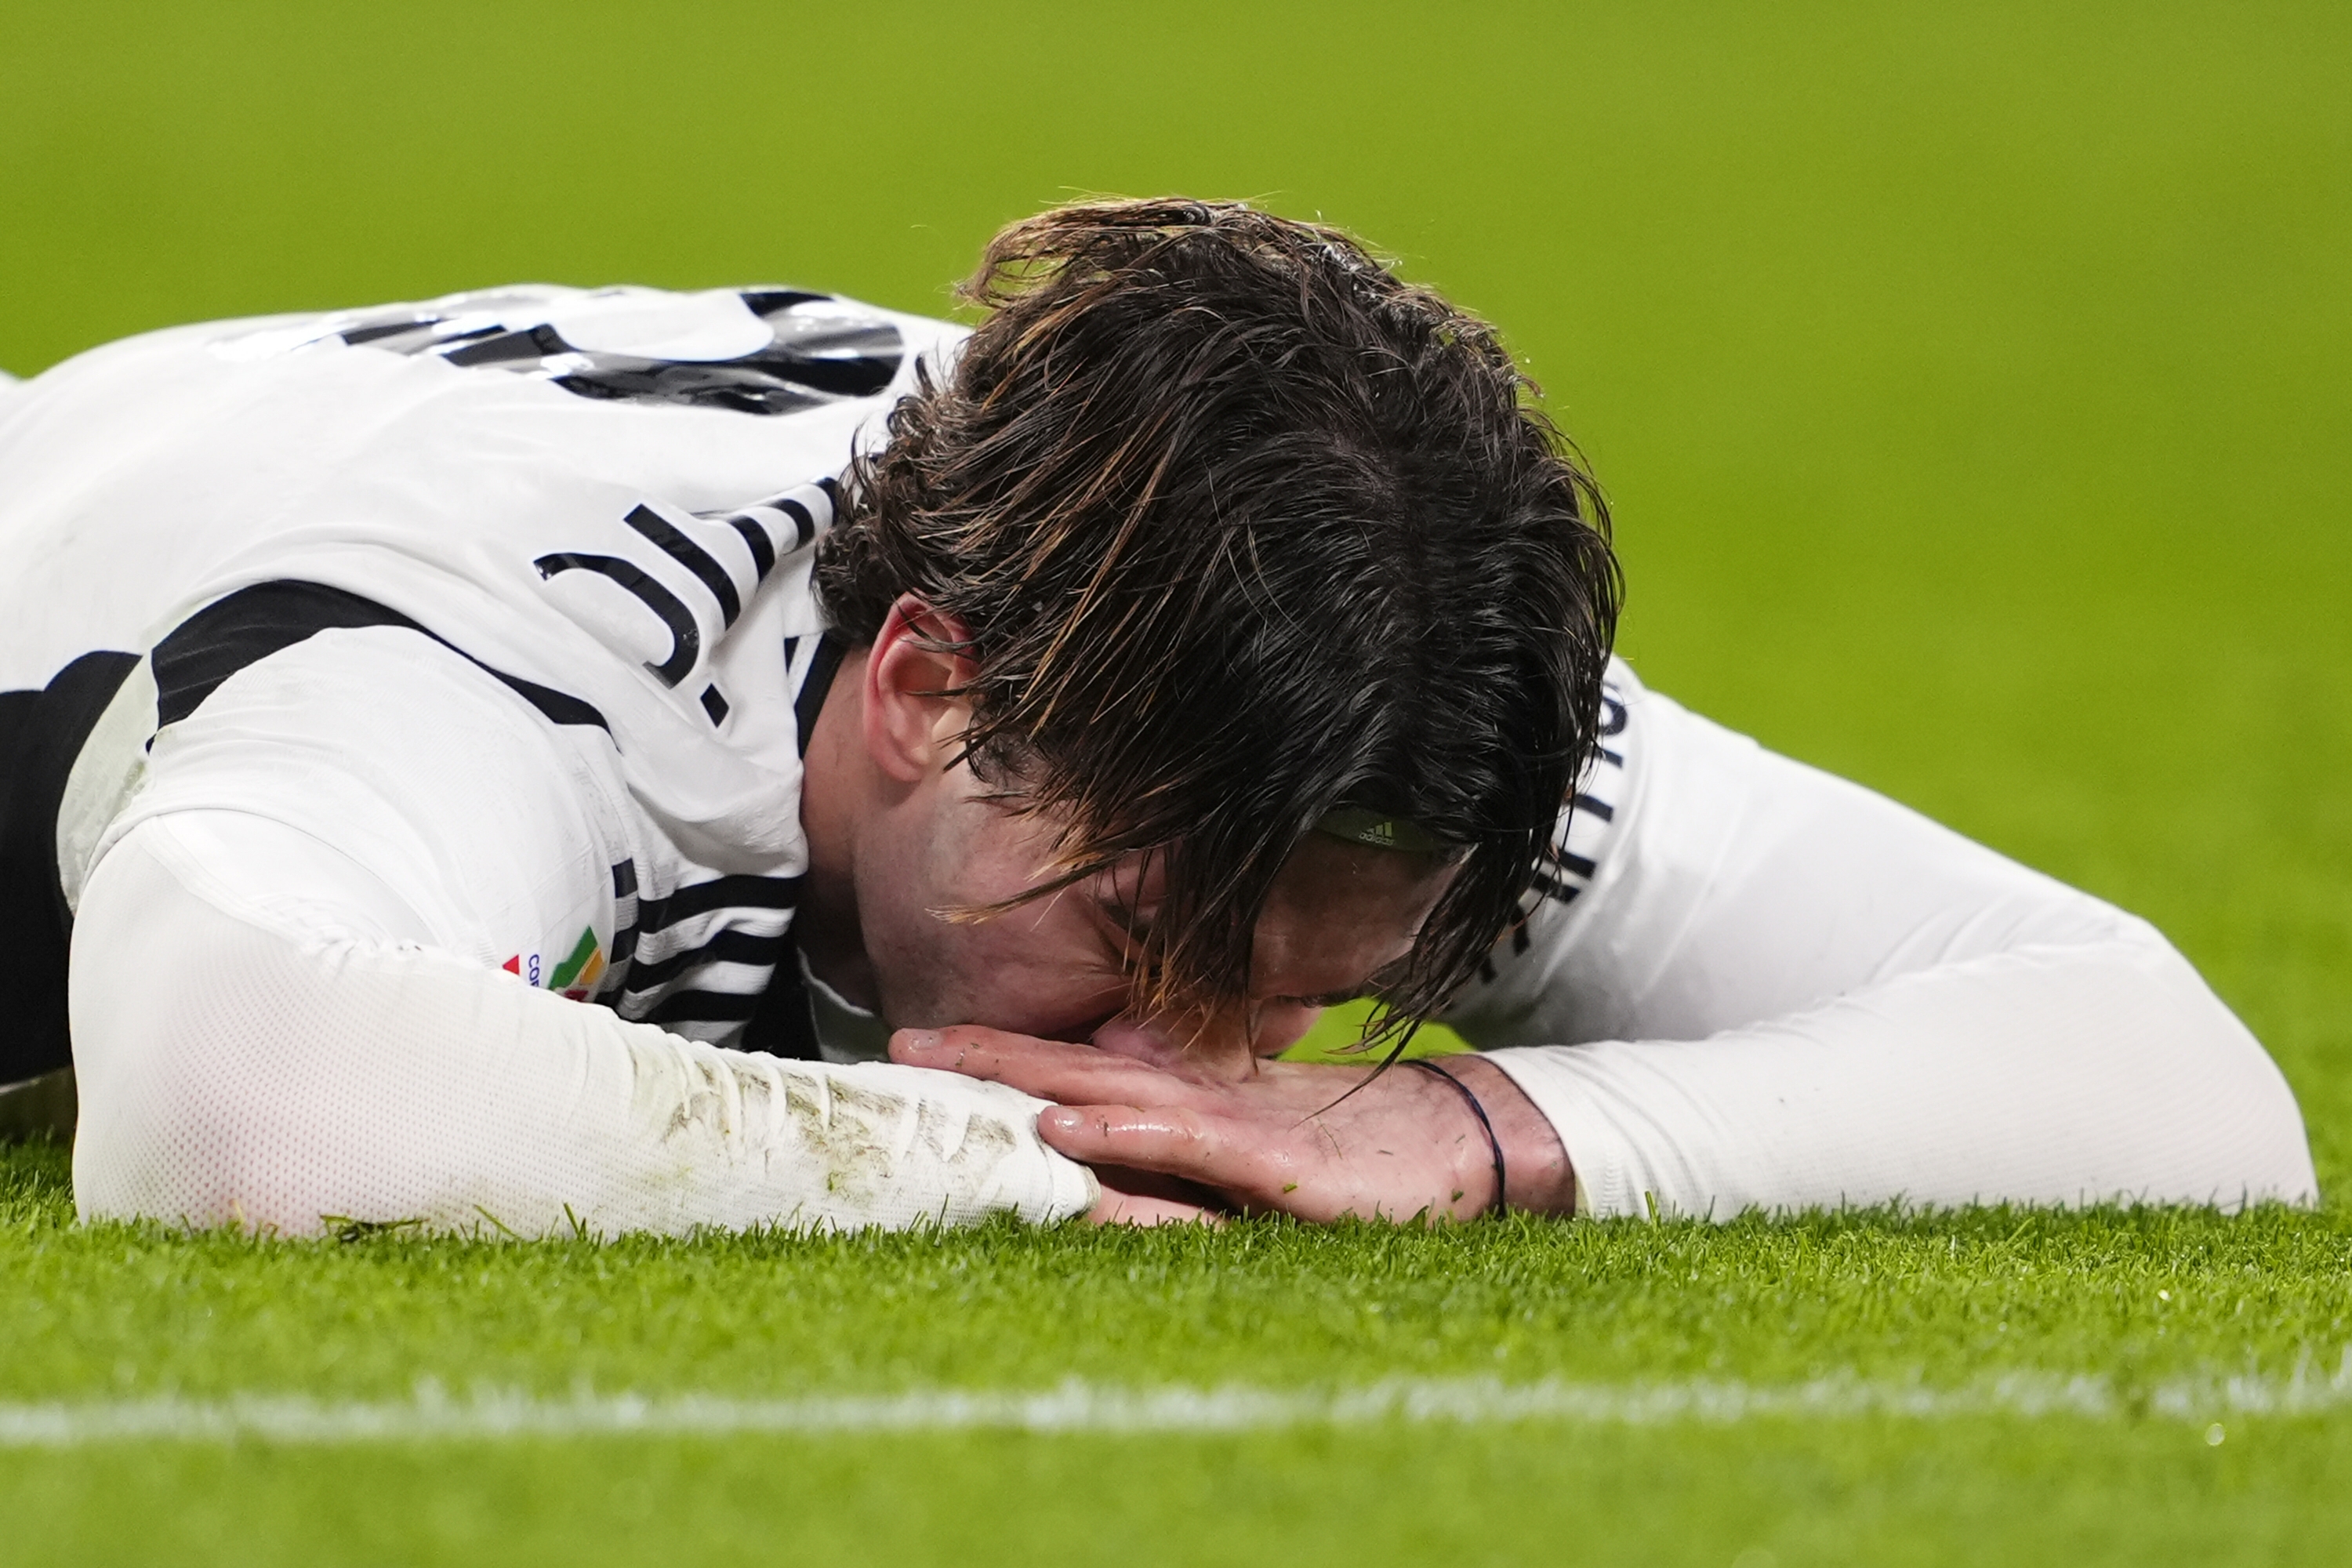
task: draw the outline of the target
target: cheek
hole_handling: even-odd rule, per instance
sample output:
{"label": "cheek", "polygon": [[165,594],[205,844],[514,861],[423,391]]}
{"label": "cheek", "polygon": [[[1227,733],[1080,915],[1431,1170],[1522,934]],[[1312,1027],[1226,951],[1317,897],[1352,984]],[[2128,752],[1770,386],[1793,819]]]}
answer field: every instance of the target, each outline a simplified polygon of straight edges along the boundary
{"label": "cheek", "polygon": [[1051,845],[1039,826],[965,802],[952,806],[928,828],[914,858],[920,894],[894,911],[886,941],[869,925],[868,950],[901,1027],[975,1025],[1045,1037],[1079,1037],[1124,1001],[1125,986],[1081,890],[1046,896],[977,921],[951,921],[932,912],[945,909],[983,909],[1027,892]]}
{"label": "cheek", "polygon": [[1051,1038],[1080,1039],[1126,1000],[1125,978],[1108,964],[1089,922],[1075,931],[1050,908],[1024,907],[976,923],[959,923],[919,916],[905,940],[893,943],[882,985],[895,1025],[934,1027],[971,1025]]}
{"label": "cheek", "polygon": [[1068,1037],[1072,1028],[1082,1033],[1125,1001],[1126,978],[1106,960],[1092,922],[1060,918],[1056,910],[1016,909],[961,933],[968,939],[960,964],[977,1016],[963,1021],[1034,1034]]}

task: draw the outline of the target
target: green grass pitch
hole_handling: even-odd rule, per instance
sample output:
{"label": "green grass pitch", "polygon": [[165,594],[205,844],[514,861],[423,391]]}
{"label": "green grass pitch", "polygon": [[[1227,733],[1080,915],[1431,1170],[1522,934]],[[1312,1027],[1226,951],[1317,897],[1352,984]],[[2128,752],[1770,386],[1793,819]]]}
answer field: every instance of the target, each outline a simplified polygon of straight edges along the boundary
{"label": "green grass pitch", "polygon": [[308,1246],[73,1226],[62,1150],[0,1150],[0,1560],[13,1562],[790,1561],[1778,1563],[2341,1562],[2352,1521],[2352,13],[2301,4],[1439,7],[788,5],[93,4],[0,17],[0,367],[25,374],[109,338],[184,319],[370,302],[513,280],[810,283],[931,310],[995,224],[1069,194],[1192,189],[1347,223],[1503,325],[1611,489],[1633,593],[1623,647],[1652,683],[1783,750],[1859,778],[2163,925],[2273,1050],[2304,1103],[2329,1204],[2316,1213],[1862,1214],[1706,1226],[1501,1222],[1433,1234],[1245,1223],[1216,1236],[1041,1233],[549,1246],[383,1236]]}

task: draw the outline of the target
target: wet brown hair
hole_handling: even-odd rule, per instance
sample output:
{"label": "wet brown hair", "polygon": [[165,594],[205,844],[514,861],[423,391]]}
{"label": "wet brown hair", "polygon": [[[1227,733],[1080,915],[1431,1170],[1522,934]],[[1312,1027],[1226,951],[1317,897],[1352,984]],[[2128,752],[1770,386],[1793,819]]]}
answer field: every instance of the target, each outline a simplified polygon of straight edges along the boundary
{"label": "wet brown hair", "polygon": [[1137,851],[1165,857],[1166,895],[1135,970],[1138,1006],[1219,1009],[1246,995],[1253,931],[1270,888],[1298,839],[1334,807],[1359,806],[1408,819],[1450,847],[1461,868],[1408,960],[1376,984],[1396,1024],[1429,1016],[1467,978],[1512,921],[1596,732],[1601,682],[1622,593],[1602,497],[1490,328],[1428,290],[1401,282],[1346,234],[1232,204],[1165,199],[1069,205],[1011,226],[994,237],[961,296],[986,313],[941,381],[926,374],[889,418],[889,439],[848,475],[842,522],[819,546],[815,581],[836,629],[861,644],[875,637],[905,593],[969,628],[968,753],[983,776],[1061,826],[1047,890],[1086,879]]}

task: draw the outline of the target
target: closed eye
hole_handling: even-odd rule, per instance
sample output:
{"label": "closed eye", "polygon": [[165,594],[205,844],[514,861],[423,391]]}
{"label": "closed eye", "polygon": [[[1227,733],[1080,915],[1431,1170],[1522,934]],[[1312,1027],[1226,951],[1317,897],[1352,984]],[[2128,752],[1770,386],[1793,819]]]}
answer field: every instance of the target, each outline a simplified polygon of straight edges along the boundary
{"label": "closed eye", "polygon": [[1099,898],[1095,901],[1099,913],[1124,941],[1126,952],[1130,955],[1149,946],[1155,928],[1151,920],[1114,899]]}

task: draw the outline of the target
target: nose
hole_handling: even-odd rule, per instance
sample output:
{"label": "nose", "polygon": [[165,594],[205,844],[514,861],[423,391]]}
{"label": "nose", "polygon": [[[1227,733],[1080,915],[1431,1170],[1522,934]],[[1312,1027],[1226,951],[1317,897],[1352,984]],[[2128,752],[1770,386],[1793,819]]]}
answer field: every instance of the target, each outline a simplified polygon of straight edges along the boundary
{"label": "nose", "polygon": [[1099,1048],[1141,1060],[1164,1069],[1225,1081],[1252,1077],[1257,1059],[1279,1055],[1310,1029],[1322,1010],[1311,1005],[1284,1000],[1255,1004],[1246,1014],[1222,1019],[1118,1016],[1094,1031],[1090,1042]]}

